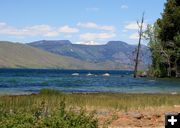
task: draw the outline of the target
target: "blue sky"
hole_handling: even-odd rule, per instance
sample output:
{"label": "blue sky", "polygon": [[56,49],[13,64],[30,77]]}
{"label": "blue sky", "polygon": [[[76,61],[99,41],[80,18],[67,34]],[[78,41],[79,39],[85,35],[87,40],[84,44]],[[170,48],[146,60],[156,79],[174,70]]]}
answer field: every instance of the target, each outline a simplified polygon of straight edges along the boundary
{"label": "blue sky", "polygon": [[52,40],[59,40],[68,39],[74,43],[89,44],[102,44],[106,43],[111,40],[119,40],[124,41],[130,44],[137,44],[137,28],[136,21],[140,19],[144,10],[145,12],[145,24],[152,24],[160,17],[164,7],[165,0],[1,0],[0,9],[0,40],[5,40],[25,43],[43,39]]}

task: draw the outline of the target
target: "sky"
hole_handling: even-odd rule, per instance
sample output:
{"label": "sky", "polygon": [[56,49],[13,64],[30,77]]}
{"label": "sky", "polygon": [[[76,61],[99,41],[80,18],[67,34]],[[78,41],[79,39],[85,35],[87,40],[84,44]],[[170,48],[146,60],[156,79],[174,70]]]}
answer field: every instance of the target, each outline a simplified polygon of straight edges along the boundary
{"label": "sky", "polygon": [[147,24],[153,24],[157,18],[160,18],[163,11],[165,0],[1,0],[0,7],[0,40],[27,43],[39,40],[69,40],[73,43],[92,45],[104,44],[110,41],[115,40],[122,41],[126,42],[130,44],[137,44],[138,40],[137,27],[136,21],[141,19],[143,11],[145,13],[145,17],[144,30]]}

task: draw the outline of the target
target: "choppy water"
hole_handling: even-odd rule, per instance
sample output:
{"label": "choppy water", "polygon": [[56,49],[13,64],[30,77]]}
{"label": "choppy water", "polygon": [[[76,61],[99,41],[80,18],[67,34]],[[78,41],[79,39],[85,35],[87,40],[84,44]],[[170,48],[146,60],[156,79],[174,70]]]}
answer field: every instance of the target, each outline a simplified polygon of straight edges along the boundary
{"label": "choppy water", "polygon": [[[133,72],[129,71],[104,71],[70,70],[65,70],[43,69],[0,69],[0,94],[13,94],[34,93],[38,93],[40,89],[45,88],[51,88],[60,90],[66,92],[109,92],[132,93],[163,93],[180,92],[180,80],[176,79],[158,79],[138,78],[134,79],[132,76]],[[109,77],[101,76],[105,73],[109,73],[110,75]],[[72,76],[73,73],[79,73],[79,76]],[[91,76],[87,76],[88,73],[94,74]]]}

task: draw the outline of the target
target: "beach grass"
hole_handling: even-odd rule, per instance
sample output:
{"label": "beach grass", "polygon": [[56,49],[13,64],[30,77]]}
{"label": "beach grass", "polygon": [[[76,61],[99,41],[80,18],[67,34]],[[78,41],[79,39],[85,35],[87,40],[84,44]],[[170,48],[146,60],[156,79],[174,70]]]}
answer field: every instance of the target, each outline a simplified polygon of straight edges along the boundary
{"label": "beach grass", "polygon": [[93,113],[87,113],[86,114],[84,110],[80,110],[77,112],[75,112],[69,109],[69,110],[66,109],[66,105],[64,97],[59,91],[51,90],[45,90],[41,90],[41,91],[39,95],[19,96],[1,96],[0,99],[0,127],[3,128],[49,128],[47,127],[54,128],[97,128],[98,126],[98,120],[95,118]]}
{"label": "beach grass", "polygon": [[31,95],[10,96],[1,96],[0,99],[0,104],[2,108],[9,108],[7,109],[14,108],[30,109],[34,106],[37,106],[41,104],[41,102],[45,102],[47,106],[53,109],[56,109],[62,100],[65,100],[65,102],[67,106],[85,107],[90,107],[99,108],[97,107],[104,108],[111,108],[121,110],[136,109],[140,109],[148,107],[149,107],[172,106],[180,104],[180,94],[174,94],[176,95],[168,94],[137,94],[107,93],[63,93],[56,90],[42,89],[39,94]]}
{"label": "beach grass", "polygon": [[[52,127],[57,128],[55,127],[70,128],[68,127],[77,128],[97,128],[99,124],[94,112],[97,110],[106,109],[106,110],[111,109],[121,111],[126,111],[136,109],[134,110],[140,109],[142,110],[146,108],[151,107],[172,106],[180,104],[180,94],[174,94],[176,95],[168,94],[131,94],[109,93],[64,93],[56,90],[42,89],[39,94],[25,95],[8,95],[0,96],[0,127],[5,128],[9,127],[26,128],[35,128]],[[89,108],[94,108],[90,110],[92,111],[86,110]],[[106,123],[102,126],[107,126]]]}

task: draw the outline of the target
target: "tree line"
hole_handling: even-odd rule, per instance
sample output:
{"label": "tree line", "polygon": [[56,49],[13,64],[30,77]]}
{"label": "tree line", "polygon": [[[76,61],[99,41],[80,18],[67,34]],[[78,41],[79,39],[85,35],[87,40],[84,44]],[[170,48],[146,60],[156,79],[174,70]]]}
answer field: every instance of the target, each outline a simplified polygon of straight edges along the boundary
{"label": "tree line", "polygon": [[149,71],[149,75],[156,77],[180,77],[180,0],[167,0],[166,4],[165,2],[165,7],[161,18],[157,19],[157,21],[153,24],[155,25],[149,25],[148,24],[147,29],[144,33],[145,38],[149,41],[148,45],[152,54],[152,65]]}

